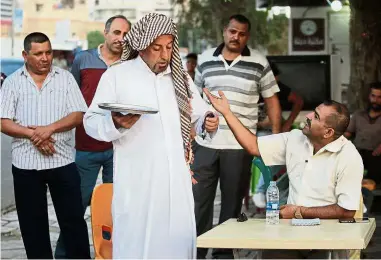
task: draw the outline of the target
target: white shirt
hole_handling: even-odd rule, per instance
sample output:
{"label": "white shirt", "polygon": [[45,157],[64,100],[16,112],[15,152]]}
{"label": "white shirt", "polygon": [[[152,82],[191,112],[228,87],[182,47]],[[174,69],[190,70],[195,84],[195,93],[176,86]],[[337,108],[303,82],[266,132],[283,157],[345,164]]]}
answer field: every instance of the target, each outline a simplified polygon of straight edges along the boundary
{"label": "white shirt", "polygon": [[[118,259],[176,258],[191,259],[196,257],[196,228],[194,212],[194,203],[190,171],[185,161],[181,130],[180,115],[178,107],[170,67],[164,73],[154,74],[139,56],[137,58],[109,68],[102,76],[92,103],[84,118],[84,126],[87,134],[100,141],[112,141],[114,149],[114,183],[112,209],[113,221],[113,258]],[[142,115],[136,123],[129,129],[116,129],[112,120],[110,112],[99,108],[98,104],[103,102],[122,103],[151,107],[159,110],[157,114]],[[205,115],[209,108],[199,95],[196,88],[190,81],[193,94],[192,105],[192,121],[202,125]]]}
{"label": "white shirt", "polygon": [[257,138],[260,153],[263,160],[266,165],[286,165],[290,183],[289,192],[288,203],[301,206],[310,207],[325,206],[335,204],[348,210],[357,210],[359,207],[361,192],[361,186],[364,168],[361,157],[353,144],[342,136],[322,148],[315,154],[313,154],[313,147],[308,138],[299,130],[294,130],[290,132]]}
{"label": "white shirt", "polygon": [[[6,118],[14,121],[18,124],[25,127],[34,125],[37,126],[45,126],[56,122],[74,112],[86,112],[87,106],[76,82],[72,74],[66,70],[53,66],[50,72],[44,81],[42,88],[40,90],[24,66],[5,79],[1,91],[1,118]],[[12,164],[17,168],[29,170],[43,170],[61,167],[74,162],[72,143],[72,131],[64,131],[66,132],[55,133],[51,136],[55,141],[54,145],[56,152],[53,156],[47,156],[42,154],[32,143],[28,138],[13,138],[12,143]]]}

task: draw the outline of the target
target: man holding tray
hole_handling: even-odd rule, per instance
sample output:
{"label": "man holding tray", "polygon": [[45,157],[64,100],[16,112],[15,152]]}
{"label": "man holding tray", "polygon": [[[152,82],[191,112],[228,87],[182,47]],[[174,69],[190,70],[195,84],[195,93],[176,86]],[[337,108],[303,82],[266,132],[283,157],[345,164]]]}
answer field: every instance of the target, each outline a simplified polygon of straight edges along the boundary
{"label": "man holding tray", "polygon": [[[288,203],[280,208],[280,217],[287,219],[295,218],[300,219],[310,219],[314,218],[329,219],[352,218],[360,206],[361,192],[361,183],[364,169],[361,157],[353,144],[343,136],[349,124],[349,112],[345,106],[335,101],[327,101],[317,107],[314,111],[307,115],[306,124],[303,130],[294,130],[290,132],[266,136],[258,138],[243,126],[231,111],[227,100],[223,92],[219,92],[220,98],[213,97],[208,90],[204,91],[216,110],[220,112],[224,117],[239,143],[251,154],[255,156],[261,156],[266,165],[287,165],[290,185]],[[284,250],[280,252],[276,250],[264,251],[263,258],[278,258],[279,256],[293,258],[306,257],[321,258],[326,251],[312,252],[304,252],[289,250]]]}
{"label": "man holding tray", "polygon": [[[178,49],[178,42],[176,26],[170,18],[157,14],[148,14],[132,27],[130,32],[126,34],[122,59],[128,61],[112,67],[103,74],[92,103],[84,119],[84,126],[87,134],[100,141],[112,141],[114,146],[114,189],[112,210],[113,216],[113,258],[196,258],[196,233],[191,175],[189,165],[192,159],[190,140],[191,123],[194,123],[198,134],[202,134],[206,141],[210,139],[218,127],[218,117],[208,111],[209,106],[203,101],[192,81],[182,67]],[[111,111],[98,107],[108,108],[106,103],[113,103],[108,107]]]}

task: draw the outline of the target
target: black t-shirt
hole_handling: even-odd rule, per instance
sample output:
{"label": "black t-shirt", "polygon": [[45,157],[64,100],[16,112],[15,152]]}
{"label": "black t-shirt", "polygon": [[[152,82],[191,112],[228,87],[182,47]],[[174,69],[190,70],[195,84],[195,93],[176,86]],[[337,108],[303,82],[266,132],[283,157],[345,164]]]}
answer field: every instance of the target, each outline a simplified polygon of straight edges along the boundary
{"label": "black t-shirt", "polygon": [[288,100],[288,98],[291,92],[291,89],[286,85],[280,82],[278,84],[280,90],[281,91],[277,93],[278,95],[278,96],[282,110],[283,111],[287,110],[291,110],[292,108],[292,102],[291,104]]}
{"label": "black t-shirt", "polygon": [[[277,92],[278,97],[281,107],[282,111],[287,110],[291,110],[292,106],[292,105],[288,100],[288,96],[290,95],[291,91],[291,89],[286,85],[280,82],[278,82],[278,86],[280,90],[281,91]],[[258,102],[258,104],[260,104],[264,103],[262,96],[261,96]]]}
{"label": "black t-shirt", "polygon": [[234,60],[225,60],[228,65],[230,66],[233,61]]}

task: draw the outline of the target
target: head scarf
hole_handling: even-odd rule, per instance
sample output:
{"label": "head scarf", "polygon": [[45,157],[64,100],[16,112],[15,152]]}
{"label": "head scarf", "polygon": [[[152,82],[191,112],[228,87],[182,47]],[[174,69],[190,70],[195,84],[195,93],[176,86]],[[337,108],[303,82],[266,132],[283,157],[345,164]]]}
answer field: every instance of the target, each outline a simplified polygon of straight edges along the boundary
{"label": "head scarf", "polygon": [[182,66],[179,52],[177,31],[176,26],[173,20],[162,14],[150,13],[139,20],[125,36],[123,44],[123,51],[121,60],[124,61],[136,58],[138,56],[138,52],[144,50],[157,38],[162,35],[173,35],[174,37],[172,56],[170,63],[174,85],[175,93],[180,114],[181,128],[185,156],[188,163],[192,160],[192,157],[190,141],[191,119],[191,110],[190,103],[191,93],[189,89],[188,77]]}

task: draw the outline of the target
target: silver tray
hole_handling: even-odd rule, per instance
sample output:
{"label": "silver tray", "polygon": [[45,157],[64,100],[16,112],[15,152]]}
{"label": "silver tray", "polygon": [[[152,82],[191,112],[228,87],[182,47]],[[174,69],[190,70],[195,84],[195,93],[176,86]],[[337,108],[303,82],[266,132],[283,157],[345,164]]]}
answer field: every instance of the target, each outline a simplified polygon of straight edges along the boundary
{"label": "silver tray", "polygon": [[99,108],[107,110],[114,112],[126,113],[137,114],[154,114],[158,112],[158,110],[153,108],[142,106],[135,105],[131,105],[116,103],[102,103],[98,104],[98,106]]}

